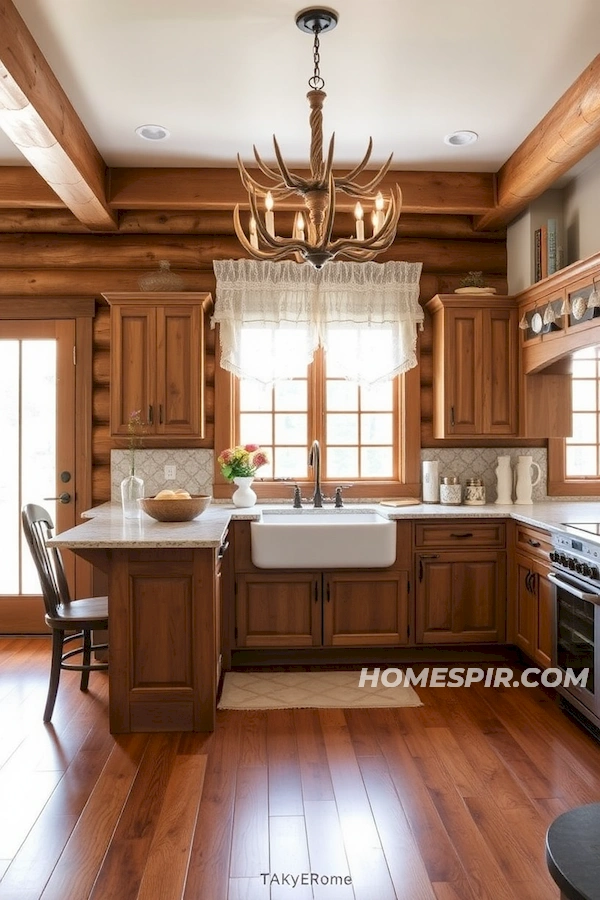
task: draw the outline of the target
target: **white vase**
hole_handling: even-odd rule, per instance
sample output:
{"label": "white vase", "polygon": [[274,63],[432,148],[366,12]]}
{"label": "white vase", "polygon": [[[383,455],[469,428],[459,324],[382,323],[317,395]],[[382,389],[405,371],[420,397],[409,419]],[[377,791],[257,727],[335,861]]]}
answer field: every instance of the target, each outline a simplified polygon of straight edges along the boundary
{"label": "white vase", "polygon": [[141,515],[141,509],[138,500],[144,497],[144,480],[132,473],[121,481],[121,493],[123,516],[129,519],[139,519]]}
{"label": "white vase", "polygon": [[[516,497],[515,504],[532,504],[532,488],[539,483],[541,476],[541,470],[538,464],[533,461],[531,456],[519,456],[516,469]],[[532,477],[532,468],[537,470],[537,475],[533,481]]]}
{"label": "white vase", "polygon": [[235,506],[240,508],[251,507],[256,504],[257,496],[251,486],[254,479],[252,476],[244,477],[237,476],[233,480],[237,487],[232,496],[232,501]]}
{"label": "white vase", "polygon": [[513,476],[511,466],[510,456],[497,456],[497,466],[495,471],[497,479],[497,498],[495,503],[503,505],[512,504],[512,494]]}

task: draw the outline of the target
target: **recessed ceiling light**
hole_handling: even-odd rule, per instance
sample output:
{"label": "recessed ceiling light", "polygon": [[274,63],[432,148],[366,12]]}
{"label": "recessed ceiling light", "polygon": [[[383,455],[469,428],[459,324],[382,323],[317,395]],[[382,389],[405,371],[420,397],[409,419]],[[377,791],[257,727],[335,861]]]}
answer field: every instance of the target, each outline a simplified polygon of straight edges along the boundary
{"label": "recessed ceiling light", "polygon": [[476,142],[478,139],[478,134],[469,130],[459,130],[445,136],[443,140],[447,144],[453,146],[464,146]]}
{"label": "recessed ceiling light", "polygon": [[151,141],[159,141],[167,139],[170,135],[170,132],[161,125],[147,124],[137,127],[134,132],[143,139]]}

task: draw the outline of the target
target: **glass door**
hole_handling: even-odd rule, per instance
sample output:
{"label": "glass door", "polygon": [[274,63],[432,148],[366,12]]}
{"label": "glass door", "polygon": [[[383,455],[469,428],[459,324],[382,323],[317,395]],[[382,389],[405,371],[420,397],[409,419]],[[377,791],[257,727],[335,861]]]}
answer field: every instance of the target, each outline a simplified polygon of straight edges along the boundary
{"label": "glass door", "polygon": [[[2,449],[0,471],[0,537],[3,550],[3,564],[0,568],[0,633],[46,633],[38,577],[22,532],[20,513],[24,503],[37,503],[49,511],[58,533],[74,525],[75,500],[75,368],[74,364],[75,324],[72,320],[40,321],[20,321],[0,320],[0,419]],[[74,559],[70,553],[64,557],[67,574],[72,582]]]}

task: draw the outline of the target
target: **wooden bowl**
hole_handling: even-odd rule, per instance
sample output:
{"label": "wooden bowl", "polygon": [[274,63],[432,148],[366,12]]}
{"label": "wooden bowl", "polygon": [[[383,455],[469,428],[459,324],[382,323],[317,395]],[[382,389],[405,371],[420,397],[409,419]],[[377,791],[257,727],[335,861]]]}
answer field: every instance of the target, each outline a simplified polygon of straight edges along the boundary
{"label": "wooden bowl", "polygon": [[206,510],[210,504],[212,497],[204,495],[192,495],[192,498],[183,498],[174,500],[170,499],[143,498],[138,501],[143,511],[156,520],[162,522],[183,522],[193,520]]}

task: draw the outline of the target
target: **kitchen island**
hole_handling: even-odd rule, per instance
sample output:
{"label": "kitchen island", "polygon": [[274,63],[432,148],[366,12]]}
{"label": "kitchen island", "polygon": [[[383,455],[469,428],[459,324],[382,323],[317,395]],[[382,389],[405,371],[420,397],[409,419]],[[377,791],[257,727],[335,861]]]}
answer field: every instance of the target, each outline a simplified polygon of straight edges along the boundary
{"label": "kitchen island", "polygon": [[124,519],[120,506],[112,505],[92,510],[88,521],[53,538],[49,543],[70,550],[108,574],[109,587],[109,717],[111,733],[163,731],[212,731],[214,727],[219,660],[220,586],[220,566],[231,510],[214,506],[189,523],[159,523],[144,514],[137,520]]}
{"label": "kitchen island", "polygon": [[[158,523],[143,513],[139,520],[124,520],[120,504],[105,504],[84,514],[90,520],[51,539],[50,544],[71,550],[109,575],[109,700],[111,732],[182,731],[209,731],[214,729],[220,653],[221,581],[221,560],[231,519],[250,520],[260,518],[262,506],[239,510],[229,505],[214,504],[199,517],[190,523]],[[563,522],[588,520],[594,504],[566,501],[504,506],[492,504],[475,507],[423,504],[398,508],[369,504],[393,520],[512,519],[550,531],[561,531]],[[279,507],[290,510],[290,503]]]}

